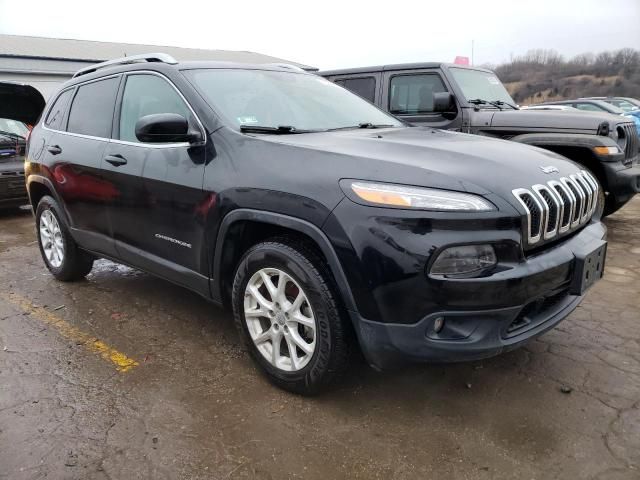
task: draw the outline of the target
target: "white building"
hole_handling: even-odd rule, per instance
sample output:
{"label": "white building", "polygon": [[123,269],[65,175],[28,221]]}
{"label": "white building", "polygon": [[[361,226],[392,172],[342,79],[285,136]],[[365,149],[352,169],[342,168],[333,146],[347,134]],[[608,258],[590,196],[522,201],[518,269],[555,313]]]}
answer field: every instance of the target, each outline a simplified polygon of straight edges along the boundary
{"label": "white building", "polygon": [[200,60],[231,61],[245,63],[286,63],[302,67],[306,70],[315,71],[316,68],[263,54],[245,51],[212,50],[137,44],[127,44],[80,40],[8,35],[0,35],[0,81],[12,81],[31,85],[38,89],[46,99],[57,90],[59,86],[73,75],[77,70],[91,64],[115,58],[144,53],[167,53],[179,61]]}

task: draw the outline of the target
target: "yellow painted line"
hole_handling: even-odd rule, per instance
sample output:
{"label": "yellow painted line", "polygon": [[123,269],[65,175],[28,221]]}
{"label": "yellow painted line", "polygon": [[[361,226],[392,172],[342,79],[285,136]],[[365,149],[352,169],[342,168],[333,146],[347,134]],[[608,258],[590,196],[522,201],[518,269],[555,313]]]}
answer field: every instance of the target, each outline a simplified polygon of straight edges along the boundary
{"label": "yellow painted line", "polygon": [[94,337],[84,332],[42,307],[33,305],[29,300],[15,293],[0,293],[0,297],[4,300],[49,326],[53,327],[64,337],[78,344],[82,345],[89,351],[114,364],[117,371],[124,373],[139,365],[138,362]]}

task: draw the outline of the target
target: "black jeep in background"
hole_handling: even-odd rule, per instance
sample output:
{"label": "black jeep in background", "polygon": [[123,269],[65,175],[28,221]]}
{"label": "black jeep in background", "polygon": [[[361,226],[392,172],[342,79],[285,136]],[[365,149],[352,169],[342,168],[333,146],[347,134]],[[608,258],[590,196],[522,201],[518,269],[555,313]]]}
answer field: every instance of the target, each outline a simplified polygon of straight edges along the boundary
{"label": "black jeep in background", "polygon": [[350,90],[403,120],[415,125],[428,126],[500,138],[536,146],[556,152],[585,166],[597,177],[606,196],[604,215],[612,214],[630,200],[640,189],[639,143],[634,124],[630,119],[605,113],[591,113],[558,111],[520,110],[496,75],[491,70],[441,63],[414,63],[338,70],[319,72],[324,77]]}

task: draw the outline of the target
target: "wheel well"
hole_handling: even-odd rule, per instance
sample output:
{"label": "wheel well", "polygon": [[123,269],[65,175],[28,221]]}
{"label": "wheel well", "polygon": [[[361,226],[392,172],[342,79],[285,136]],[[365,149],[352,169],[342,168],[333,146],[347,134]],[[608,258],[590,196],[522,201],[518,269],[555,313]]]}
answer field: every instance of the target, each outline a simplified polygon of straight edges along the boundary
{"label": "wheel well", "polygon": [[40,201],[44,196],[48,195],[52,196],[52,193],[48,187],[43,184],[34,181],[30,183],[29,190],[29,195],[32,206],[35,211]]}
{"label": "wheel well", "polygon": [[[269,223],[252,220],[238,220],[229,226],[226,232],[221,254],[221,260],[219,272],[220,284],[220,293],[224,304],[230,306],[231,292],[236,268],[245,252],[255,245],[271,238],[282,237],[302,242],[316,253],[327,264],[327,259],[318,244],[308,235],[293,229]],[[330,279],[335,287],[335,278]],[[336,288],[336,293],[340,292]]]}
{"label": "wheel well", "polygon": [[568,158],[571,160],[584,166],[594,174],[605,192],[608,191],[605,173],[600,161],[589,148],[572,146],[542,146],[542,148],[552,151]]}

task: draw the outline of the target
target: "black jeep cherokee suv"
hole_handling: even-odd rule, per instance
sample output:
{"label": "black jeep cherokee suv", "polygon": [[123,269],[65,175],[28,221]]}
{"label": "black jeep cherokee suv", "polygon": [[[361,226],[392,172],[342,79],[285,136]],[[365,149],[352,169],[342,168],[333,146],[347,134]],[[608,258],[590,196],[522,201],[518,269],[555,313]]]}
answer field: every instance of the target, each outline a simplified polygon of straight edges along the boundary
{"label": "black jeep cherokee suv", "polygon": [[61,281],[85,277],[96,257],[110,258],[144,270],[191,289],[214,302],[231,304],[240,335],[257,362],[275,384],[300,393],[316,393],[345,369],[351,350],[358,345],[372,366],[384,367],[400,359],[455,361],[487,357],[515,347],[555,326],[579,304],[587,288],[603,274],[606,229],[596,216],[599,185],[589,173],[552,152],[510,142],[421,127],[409,127],[346,90],[322,78],[285,65],[247,65],[220,63],[180,63],[159,54],[106,62],[79,72],[52,98],[31,135],[26,166],[28,190],[35,212],[41,252],[48,269]]}

